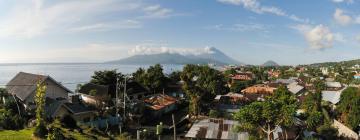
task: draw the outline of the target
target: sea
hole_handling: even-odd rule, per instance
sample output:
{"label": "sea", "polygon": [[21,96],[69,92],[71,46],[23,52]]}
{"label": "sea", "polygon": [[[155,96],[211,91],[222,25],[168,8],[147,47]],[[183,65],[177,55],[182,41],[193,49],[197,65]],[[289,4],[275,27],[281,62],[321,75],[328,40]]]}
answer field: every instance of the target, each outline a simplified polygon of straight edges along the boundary
{"label": "sea", "polygon": [[[91,78],[95,71],[108,70],[113,70],[115,69],[123,74],[130,74],[134,72],[139,68],[147,68],[151,65],[126,65],[116,64],[94,63],[42,63],[40,64],[0,64],[0,87],[4,87],[17,73],[22,72],[32,73],[35,74],[48,75],[55,79],[55,80],[59,82],[69,89],[75,91],[78,84],[83,84],[89,82]],[[183,65],[163,65],[163,70],[165,74],[169,74],[174,71],[182,70]]]}

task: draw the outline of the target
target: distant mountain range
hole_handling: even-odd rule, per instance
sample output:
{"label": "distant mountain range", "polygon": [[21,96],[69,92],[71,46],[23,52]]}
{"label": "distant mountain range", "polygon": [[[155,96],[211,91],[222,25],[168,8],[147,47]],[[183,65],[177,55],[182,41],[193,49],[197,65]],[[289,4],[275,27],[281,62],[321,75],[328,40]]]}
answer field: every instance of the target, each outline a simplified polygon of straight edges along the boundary
{"label": "distant mountain range", "polygon": [[317,67],[322,67],[333,66],[338,65],[347,66],[360,65],[360,59],[356,59],[352,60],[349,60],[337,62],[330,62],[316,63],[310,64],[310,66]]}
{"label": "distant mountain range", "polygon": [[271,60],[267,61],[263,64],[260,66],[279,66],[279,64],[278,64],[274,61]]}
{"label": "distant mountain range", "polygon": [[213,47],[212,47],[206,52],[210,52],[210,53],[190,54],[170,53],[168,52],[164,53],[152,54],[148,54],[134,55],[127,58],[122,59],[113,61],[106,62],[106,63],[121,64],[213,64],[220,65],[233,64],[235,65],[244,64],[228,56],[219,50]]}

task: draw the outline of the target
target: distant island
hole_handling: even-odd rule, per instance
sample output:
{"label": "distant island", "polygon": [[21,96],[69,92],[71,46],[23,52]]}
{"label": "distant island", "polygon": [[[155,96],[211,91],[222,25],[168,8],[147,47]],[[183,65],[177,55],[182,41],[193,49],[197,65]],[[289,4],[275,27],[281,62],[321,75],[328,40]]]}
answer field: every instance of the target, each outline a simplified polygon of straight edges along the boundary
{"label": "distant island", "polygon": [[217,49],[213,47],[209,47],[211,48],[207,48],[209,53],[203,53],[195,55],[196,54],[186,54],[188,55],[177,53],[168,53],[148,54],[134,55],[123,59],[105,62],[105,63],[116,64],[207,64],[226,65],[231,64],[236,65],[245,64],[243,63],[238,61],[228,56],[224,53]]}

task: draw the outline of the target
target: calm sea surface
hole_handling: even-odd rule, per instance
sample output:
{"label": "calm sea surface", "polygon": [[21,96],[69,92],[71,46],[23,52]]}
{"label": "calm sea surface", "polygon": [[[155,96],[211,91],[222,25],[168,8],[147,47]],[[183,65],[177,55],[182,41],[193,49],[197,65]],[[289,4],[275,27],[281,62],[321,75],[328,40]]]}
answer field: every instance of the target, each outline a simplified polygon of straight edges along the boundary
{"label": "calm sea surface", "polygon": [[[131,65],[109,64],[0,64],[0,86],[3,87],[7,83],[19,72],[25,72],[32,73],[36,74],[49,75],[59,82],[63,83],[63,85],[73,91],[76,89],[77,84],[82,84],[89,81],[94,72],[95,71],[104,70],[108,70],[117,69],[117,71],[126,74],[130,74],[136,71],[140,67],[148,69],[149,65]],[[171,73],[172,71],[181,70],[184,65],[163,65],[164,73]]]}

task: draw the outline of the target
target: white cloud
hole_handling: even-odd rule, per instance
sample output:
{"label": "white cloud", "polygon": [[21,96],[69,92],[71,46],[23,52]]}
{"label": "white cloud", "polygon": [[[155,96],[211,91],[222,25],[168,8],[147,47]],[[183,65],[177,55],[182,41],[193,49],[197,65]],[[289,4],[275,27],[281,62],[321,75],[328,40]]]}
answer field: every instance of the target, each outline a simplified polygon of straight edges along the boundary
{"label": "white cloud", "polygon": [[215,30],[232,31],[242,32],[253,31],[264,31],[266,32],[268,28],[270,28],[269,26],[261,24],[253,23],[249,24],[240,24],[226,25],[226,26],[222,24],[214,25],[206,27],[204,28],[206,29]]}
{"label": "white cloud", "polygon": [[344,11],[338,8],[335,10],[335,12],[333,16],[336,22],[341,25],[345,26],[351,24],[352,22],[352,17],[348,15],[346,15]]}
{"label": "white cloud", "polygon": [[137,45],[129,44],[109,44],[93,43],[82,45],[75,47],[62,47],[50,49],[44,49],[44,47],[31,47],[31,49],[25,49],[29,47],[27,46],[22,49],[16,50],[0,51],[0,63],[33,63],[56,62],[102,62],[106,61],[119,59],[128,56],[126,52],[130,49],[135,47]]}
{"label": "white cloud", "polygon": [[95,17],[93,15],[102,14],[112,11],[112,12],[126,10],[130,10],[135,9],[140,6],[140,5],[133,1],[131,2],[124,0],[119,1],[111,0],[89,0],[83,1],[79,0],[69,1],[65,1],[57,2],[50,4],[42,0],[34,0],[30,1],[26,1],[17,3],[10,12],[0,24],[0,36],[5,37],[21,37],[30,38],[36,36],[42,35],[50,30],[64,30],[61,28],[65,28],[73,24],[78,23],[84,20],[88,20]]}
{"label": "white cloud", "polygon": [[243,6],[244,8],[256,13],[261,14],[265,13],[274,14],[274,15],[286,17],[292,20],[297,22],[308,23],[310,22],[309,19],[304,19],[292,14],[288,14],[283,10],[280,8],[272,6],[264,6],[257,0],[217,0],[217,1],[222,3],[234,5],[239,6]]}
{"label": "white cloud", "polygon": [[[116,29],[129,29],[140,28],[145,20],[138,17],[155,18],[165,18],[174,15],[173,9],[165,8],[159,5],[149,5],[138,0],[83,0],[57,1],[51,2],[43,0],[22,0],[22,2],[18,2],[12,6],[10,11],[6,11],[5,17],[1,17],[0,26],[0,37],[30,38],[42,35],[51,32],[60,31],[100,31]],[[106,16],[110,13],[116,15],[112,19],[108,18],[104,20],[99,21],[99,17]],[[124,12],[132,12],[134,17],[124,17]],[[127,18],[131,20],[123,20]]]}
{"label": "white cloud", "polygon": [[353,3],[355,1],[351,0],[332,0],[333,2],[338,3],[346,2],[347,3]]}
{"label": "white cloud", "polygon": [[117,29],[134,29],[141,28],[142,26],[142,25],[139,21],[133,20],[125,20],[125,21],[110,23],[100,23],[88,25],[71,28],[70,27],[69,31],[74,32],[92,31],[105,31]]}
{"label": "white cloud", "polygon": [[146,43],[138,45],[136,47],[128,51],[129,55],[147,55],[154,54],[169,53],[173,54],[190,55],[209,54],[214,53],[211,47],[199,48],[174,48],[166,47],[166,44],[157,44],[149,43]]}
{"label": "white cloud", "polygon": [[293,28],[299,31],[304,35],[305,39],[309,45],[311,50],[322,50],[333,47],[334,40],[335,41],[344,41],[342,35],[332,33],[328,27],[321,24],[314,27],[309,25],[298,25],[291,28]]}
{"label": "white cloud", "polygon": [[143,9],[144,13],[145,11],[145,16],[143,17],[150,18],[165,18],[171,16],[173,12],[173,10],[168,8],[165,8],[159,5],[150,5],[152,6],[148,6],[144,8]]}

